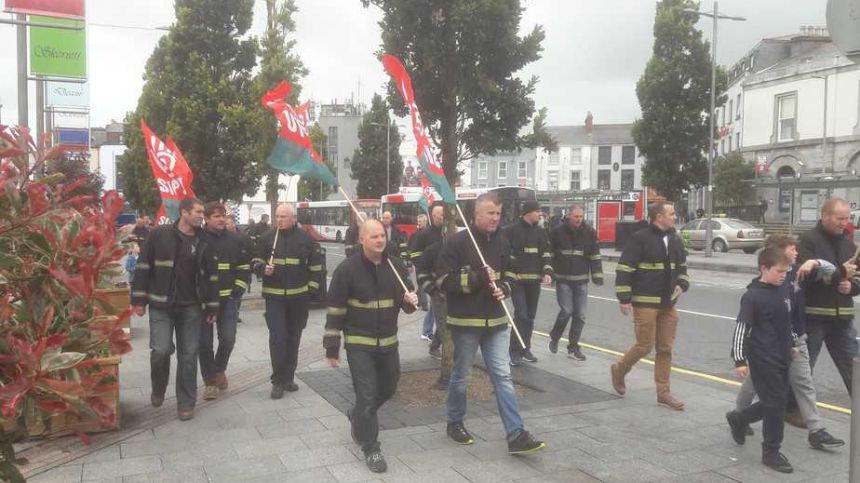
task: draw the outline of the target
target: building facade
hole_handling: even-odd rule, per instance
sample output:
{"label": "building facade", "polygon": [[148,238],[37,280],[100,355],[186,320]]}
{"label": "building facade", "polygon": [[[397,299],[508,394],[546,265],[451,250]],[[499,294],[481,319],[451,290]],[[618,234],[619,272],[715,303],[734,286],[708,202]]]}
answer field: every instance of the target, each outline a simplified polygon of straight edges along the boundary
{"label": "building facade", "polygon": [[535,178],[535,149],[525,149],[518,152],[503,152],[492,156],[484,155],[472,159],[468,170],[470,184],[463,184],[475,188],[484,188],[510,186],[533,187]]}
{"label": "building facade", "polygon": [[642,168],[645,161],[634,144],[632,136],[632,124],[617,124],[593,125],[589,123],[582,126],[551,126],[546,129],[555,137],[559,149],[551,154],[542,148],[536,149],[536,167],[535,188],[541,191],[569,191],[573,192],[596,189],[610,191],[629,191],[642,189]]}
{"label": "building facade", "polygon": [[746,159],[757,163],[756,198],[768,201],[766,220],[789,223],[814,223],[818,218],[818,208],[827,196],[834,195],[846,198],[855,210],[860,208],[860,180],[856,177],[860,169],[860,67],[843,56],[830,40],[825,29],[817,27],[802,27],[800,33],[771,39],[764,39],[731,70],[727,102],[716,111],[720,135],[716,149],[718,163],[720,157],[738,149]]}
{"label": "building facade", "polygon": [[[327,137],[326,152],[321,154],[333,164],[336,177],[341,187],[350,195],[355,196],[357,182],[351,176],[351,170],[350,161],[359,145],[358,133],[364,111],[361,105],[349,103],[342,104],[333,103],[319,105],[316,113],[316,120]],[[339,193],[334,193],[329,197],[334,200],[343,198]]]}

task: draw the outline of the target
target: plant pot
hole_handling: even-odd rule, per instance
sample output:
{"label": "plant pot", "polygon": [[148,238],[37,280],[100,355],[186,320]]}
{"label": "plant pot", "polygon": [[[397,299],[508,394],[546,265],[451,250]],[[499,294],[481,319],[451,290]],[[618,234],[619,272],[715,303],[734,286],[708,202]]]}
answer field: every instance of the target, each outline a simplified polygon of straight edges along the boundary
{"label": "plant pot", "polygon": [[[47,424],[33,411],[26,415],[27,434],[32,438],[39,438],[63,436],[78,432],[91,433],[118,430],[120,426],[119,385],[115,390],[104,397],[105,403],[113,409],[116,415],[115,425],[108,427],[101,426],[96,418],[86,417],[80,417],[71,413],[56,414],[50,417]],[[109,357],[98,359],[100,366],[119,381],[119,365],[121,361],[121,357]],[[14,421],[4,421],[4,430],[9,431],[14,428]]]}
{"label": "plant pot", "polygon": [[[103,309],[114,315],[119,314],[130,306],[130,288],[111,288],[109,289],[96,289],[97,297],[104,301],[101,305]],[[130,317],[123,324],[123,328],[130,332]]]}

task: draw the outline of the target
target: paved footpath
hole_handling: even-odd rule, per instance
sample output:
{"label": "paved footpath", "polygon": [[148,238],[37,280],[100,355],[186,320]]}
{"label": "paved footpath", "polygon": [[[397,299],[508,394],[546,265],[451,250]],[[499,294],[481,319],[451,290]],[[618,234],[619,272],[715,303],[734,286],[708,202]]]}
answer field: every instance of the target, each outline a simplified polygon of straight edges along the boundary
{"label": "paved footpath", "polygon": [[[388,474],[371,474],[365,467],[359,449],[351,442],[346,418],[338,408],[351,391],[330,388],[343,378],[343,371],[327,369],[321,345],[325,311],[313,310],[303,338],[300,360],[299,391],[276,401],[269,399],[267,332],[261,310],[245,309],[229,373],[231,388],[215,402],[200,402],[192,422],[177,421],[172,387],[162,408],[149,407],[148,336],[145,318],[133,320],[133,348],[121,364],[123,430],[95,435],[90,446],[84,446],[75,437],[43,442],[21,452],[30,462],[24,469],[33,482],[349,482],[372,481],[409,482],[634,482],[639,481],[684,482],[847,481],[848,447],[830,453],[808,448],[805,431],[787,427],[784,451],[797,469],[793,475],[781,475],[760,465],[760,424],[755,425],[756,433],[742,448],[732,442],[723,414],[732,407],[736,388],[681,374],[673,374],[673,392],[687,402],[687,410],[679,413],[655,405],[652,366],[641,363],[628,377],[628,395],[622,399],[612,394],[608,374],[614,356],[586,349],[587,362],[581,363],[547,352],[544,338],[536,336],[534,351],[541,362],[515,371],[515,380],[532,388],[522,399],[526,427],[549,444],[547,451],[526,457],[507,456],[501,425],[492,400],[471,405],[466,424],[478,439],[473,446],[455,446],[445,438],[444,410],[437,408],[424,415],[383,407],[386,428],[380,436],[389,465]],[[426,355],[426,344],[417,338],[421,312],[401,318],[401,355],[405,372],[410,367],[434,367],[435,362]],[[824,410],[827,428],[838,437],[849,438],[849,417]],[[317,386],[326,381],[328,389],[315,392],[305,381]]]}

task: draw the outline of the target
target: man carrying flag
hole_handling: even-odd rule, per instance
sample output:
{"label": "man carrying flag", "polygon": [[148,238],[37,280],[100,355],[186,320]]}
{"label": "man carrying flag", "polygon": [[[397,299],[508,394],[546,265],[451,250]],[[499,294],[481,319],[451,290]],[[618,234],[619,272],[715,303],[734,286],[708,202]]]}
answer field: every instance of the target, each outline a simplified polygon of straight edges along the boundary
{"label": "man carrying flag", "polygon": [[169,135],[166,143],[162,142],[151,130],[142,118],[140,127],[145,139],[145,143],[151,166],[162,200],[162,204],[157,215],[156,224],[160,225],[170,223],[179,218],[179,202],[186,198],[195,196],[191,186],[193,174],[184,157]]}

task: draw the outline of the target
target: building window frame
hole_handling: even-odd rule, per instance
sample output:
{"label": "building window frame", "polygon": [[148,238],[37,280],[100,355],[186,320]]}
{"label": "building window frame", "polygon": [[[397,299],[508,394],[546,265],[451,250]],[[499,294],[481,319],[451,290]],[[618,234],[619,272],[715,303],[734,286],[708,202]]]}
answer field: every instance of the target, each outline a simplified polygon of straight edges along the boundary
{"label": "building window frame", "polygon": [[527,165],[526,161],[518,161],[517,164],[517,170],[518,178],[527,178],[528,174],[527,173]]}
{"label": "building window frame", "polygon": [[[785,142],[797,139],[797,123],[798,101],[798,93],[796,90],[788,92],[776,94],[774,98],[774,142]],[[783,110],[783,102],[789,99],[793,99],[794,104],[792,117],[784,117]],[[784,132],[790,128],[790,133]]]}
{"label": "building window frame", "polygon": [[[601,169],[597,171],[597,190],[611,190],[611,169]],[[605,183],[602,182],[605,181]]]}
{"label": "building window frame", "polygon": [[487,161],[478,161],[478,179],[487,179],[488,177],[488,165]]}
{"label": "building window frame", "polygon": [[[635,186],[635,169],[621,169],[621,191],[632,191]],[[625,178],[629,178],[629,183],[625,183]]]}
{"label": "building window frame", "polygon": [[635,164],[636,154],[636,146],[630,145],[622,146],[622,160],[621,165],[630,165]]}
{"label": "building window frame", "polygon": [[508,162],[505,160],[499,160],[497,163],[497,180],[508,179],[508,171],[507,166]]}
{"label": "building window frame", "polygon": [[598,165],[612,165],[612,146],[598,146]]}
{"label": "building window frame", "polygon": [[581,191],[581,171],[577,170],[571,170],[570,173],[570,191]]}

